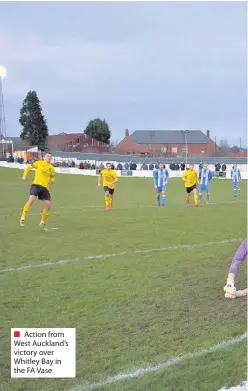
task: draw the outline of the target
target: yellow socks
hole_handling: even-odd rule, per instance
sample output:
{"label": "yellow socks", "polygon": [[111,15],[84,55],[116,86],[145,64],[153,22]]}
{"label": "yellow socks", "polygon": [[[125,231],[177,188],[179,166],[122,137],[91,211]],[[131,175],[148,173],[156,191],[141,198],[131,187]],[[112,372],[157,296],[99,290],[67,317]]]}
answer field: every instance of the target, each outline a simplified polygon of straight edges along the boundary
{"label": "yellow socks", "polygon": [[50,210],[44,209],[43,208],[41,219],[41,223],[45,224],[46,221],[50,213]]}
{"label": "yellow socks", "polygon": [[198,196],[195,192],[194,194],[194,200],[195,204],[198,204]]}
{"label": "yellow socks", "polygon": [[105,195],[105,203],[106,209],[111,209],[112,207],[113,201],[113,197],[110,195]]}
{"label": "yellow socks", "polygon": [[25,220],[26,217],[29,211],[31,206],[29,206],[31,205],[27,203],[26,205],[25,203],[25,205],[22,212],[21,219],[21,220]]}
{"label": "yellow socks", "polygon": [[110,196],[109,195],[105,195],[105,205],[107,209],[110,205]]}

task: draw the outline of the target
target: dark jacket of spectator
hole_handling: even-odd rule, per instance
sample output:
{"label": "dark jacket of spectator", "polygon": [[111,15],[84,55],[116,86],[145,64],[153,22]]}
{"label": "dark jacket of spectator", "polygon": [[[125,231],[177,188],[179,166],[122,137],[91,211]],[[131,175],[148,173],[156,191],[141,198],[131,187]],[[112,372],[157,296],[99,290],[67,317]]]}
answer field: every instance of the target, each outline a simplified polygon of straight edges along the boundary
{"label": "dark jacket of spectator", "polygon": [[225,172],[227,167],[226,168],[226,164],[222,164],[222,171]]}
{"label": "dark jacket of spectator", "polygon": [[175,170],[175,165],[172,161],[172,164],[171,162],[169,167],[171,170]]}
{"label": "dark jacket of spectator", "polygon": [[111,164],[111,169],[114,170],[115,170],[115,168],[114,164]]}
{"label": "dark jacket of spectator", "polygon": [[7,162],[10,163],[14,163],[14,157],[12,155],[8,157]]}
{"label": "dark jacket of spectator", "polygon": [[148,170],[148,166],[144,163],[145,164],[142,164],[141,170]]}
{"label": "dark jacket of spectator", "polygon": [[149,170],[152,170],[150,171],[154,170],[154,164],[149,164]]}
{"label": "dark jacket of spectator", "polygon": [[179,164],[177,164],[179,163],[175,164],[175,170],[178,171],[179,171]]}
{"label": "dark jacket of spectator", "polygon": [[136,163],[130,163],[130,170],[136,170],[137,168],[137,167]]}
{"label": "dark jacket of spectator", "polygon": [[220,163],[216,163],[215,166],[215,171],[218,171],[216,172],[220,171],[221,167]]}
{"label": "dark jacket of spectator", "polygon": [[180,171],[184,171],[185,169],[185,163],[181,163],[180,169],[182,170]]}
{"label": "dark jacket of spectator", "polygon": [[117,168],[117,170],[123,170],[123,168],[121,163],[118,163]]}

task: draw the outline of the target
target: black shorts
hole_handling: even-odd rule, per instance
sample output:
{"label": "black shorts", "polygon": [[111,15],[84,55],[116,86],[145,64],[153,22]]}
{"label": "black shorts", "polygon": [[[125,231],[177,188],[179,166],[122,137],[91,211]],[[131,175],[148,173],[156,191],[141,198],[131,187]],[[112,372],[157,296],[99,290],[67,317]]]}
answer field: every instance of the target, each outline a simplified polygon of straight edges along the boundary
{"label": "black shorts", "polygon": [[187,187],[186,190],[187,194],[190,194],[193,190],[197,188],[196,184],[190,187]]}
{"label": "black shorts", "polygon": [[50,191],[49,193],[48,189],[40,185],[38,185],[32,184],[30,190],[30,195],[38,197],[39,200],[51,200]]}
{"label": "black shorts", "polygon": [[104,192],[109,192],[110,195],[113,195],[114,193],[114,189],[112,189],[108,188],[110,187],[104,186]]}

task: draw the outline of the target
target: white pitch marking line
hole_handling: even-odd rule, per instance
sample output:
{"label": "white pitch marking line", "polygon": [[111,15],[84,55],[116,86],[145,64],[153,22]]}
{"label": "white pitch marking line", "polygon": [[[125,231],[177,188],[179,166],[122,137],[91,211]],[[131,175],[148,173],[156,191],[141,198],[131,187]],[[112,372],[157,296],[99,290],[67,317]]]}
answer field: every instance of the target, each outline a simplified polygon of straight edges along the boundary
{"label": "white pitch marking line", "polygon": [[138,254],[149,254],[154,252],[158,252],[174,250],[183,249],[199,248],[199,247],[215,245],[228,243],[237,241],[241,241],[243,239],[231,239],[229,240],[217,241],[195,244],[179,245],[171,246],[160,248],[137,250],[130,252],[124,252],[109,254],[104,254],[89,256],[83,258],[79,258],[64,260],[53,262],[47,262],[35,265],[31,265],[21,266],[16,268],[12,268],[0,269],[0,273],[14,272],[32,269],[45,268],[43,267],[56,266],[62,264],[74,263],[87,261],[92,260],[99,260],[129,255],[132,256]]}
{"label": "white pitch marking line", "polygon": [[87,391],[99,389],[99,388],[122,381],[135,379],[141,376],[152,373],[157,372],[163,371],[172,366],[177,365],[185,361],[203,356],[207,354],[214,353],[219,350],[227,348],[235,344],[239,343],[243,341],[247,338],[247,333],[244,334],[229,340],[221,342],[207,349],[204,349],[200,351],[186,354],[181,356],[175,357],[171,359],[166,362],[153,366],[151,366],[135,369],[130,372],[122,372],[114,376],[110,376],[99,382],[92,383],[86,386],[79,386],[70,390],[71,391]]}
{"label": "white pitch marking line", "polygon": [[[64,207],[60,207],[58,208],[63,210],[66,209],[66,213],[91,212],[95,210],[101,211],[105,211],[104,206],[86,206],[82,207],[87,209],[73,208],[67,208],[65,205]],[[154,208],[158,209],[159,208],[155,205],[135,205],[128,207],[118,208],[114,209],[117,211],[124,210],[131,210]],[[234,202],[236,201],[225,202],[221,203],[209,202],[209,205],[217,205],[236,204],[240,204],[248,202],[244,200],[241,200],[241,201]],[[0,218],[3,217],[12,217],[16,214],[0,214]],[[188,205],[183,204],[185,203],[179,204],[180,203],[176,204],[173,204],[173,205],[190,207],[188,206],[194,206],[194,204]],[[27,216],[32,216],[41,215],[41,212],[36,212],[34,213],[29,213],[29,215]],[[52,210],[51,214],[54,215],[59,215],[63,212],[53,212]],[[19,211],[21,215],[21,210],[18,209]],[[203,204],[199,206],[206,206]],[[17,209],[12,209],[16,211]],[[65,213],[64,210],[63,213]]]}

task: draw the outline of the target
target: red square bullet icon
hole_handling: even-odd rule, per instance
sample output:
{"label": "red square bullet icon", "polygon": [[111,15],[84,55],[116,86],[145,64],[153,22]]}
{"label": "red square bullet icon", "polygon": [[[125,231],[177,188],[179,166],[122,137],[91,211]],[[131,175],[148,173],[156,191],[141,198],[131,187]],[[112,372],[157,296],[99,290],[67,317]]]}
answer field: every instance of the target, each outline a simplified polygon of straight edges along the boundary
{"label": "red square bullet icon", "polygon": [[14,331],[14,337],[20,337],[20,331]]}

